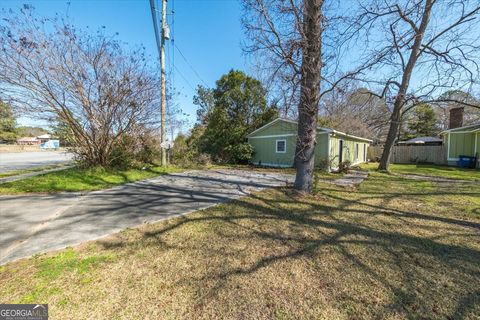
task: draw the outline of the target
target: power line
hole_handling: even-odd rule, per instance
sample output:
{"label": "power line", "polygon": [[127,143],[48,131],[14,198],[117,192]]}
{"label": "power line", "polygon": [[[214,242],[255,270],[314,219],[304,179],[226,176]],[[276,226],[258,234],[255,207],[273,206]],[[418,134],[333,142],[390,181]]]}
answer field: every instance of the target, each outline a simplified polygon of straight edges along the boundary
{"label": "power line", "polygon": [[191,89],[195,91],[196,90],[187,79],[175,65],[174,66],[175,70],[177,71],[182,78],[187,84]]}
{"label": "power line", "polygon": [[160,36],[158,30],[158,25],[156,12],[157,12],[155,1],[156,0],[150,0],[150,4],[152,17],[154,28],[155,37],[158,51],[160,57],[161,49],[161,43]]}
{"label": "power line", "polygon": [[174,42],[173,45],[178,51],[182,57],[183,59],[190,68],[198,78],[204,85],[208,87],[208,84],[201,78],[199,74],[188,61],[182,52]]}

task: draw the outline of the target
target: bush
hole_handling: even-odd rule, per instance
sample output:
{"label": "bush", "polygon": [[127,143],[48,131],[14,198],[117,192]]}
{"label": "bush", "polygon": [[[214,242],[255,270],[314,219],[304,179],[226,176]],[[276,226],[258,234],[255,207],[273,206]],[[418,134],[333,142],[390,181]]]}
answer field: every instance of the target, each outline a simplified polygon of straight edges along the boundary
{"label": "bush", "polygon": [[16,141],[17,137],[17,136],[15,133],[11,132],[0,132],[0,142],[13,143]]}
{"label": "bush", "polygon": [[351,167],[351,162],[347,160],[340,163],[339,164],[338,172],[343,173],[348,173],[350,171]]}
{"label": "bush", "polygon": [[238,164],[239,163],[243,163],[243,164],[247,163],[252,159],[254,150],[253,146],[247,143],[240,143],[242,144],[230,145],[228,146],[224,149],[227,160],[230,163]]}
{"label": "bush", "polygon": [[329,171],[331,166],[331,162],[333,162],[327,158],[325,159],[321,159],[318,165],[318,167],[322,169],[323,170]]}
{"label": "bush", "polygon": [[196,140],[196,136],[192,135],[188,137],[180,133],[175,140],[173,148],[170,151],[170,155],[171,163],[186,168],[190,167],[207,166],[211,165],[212,161],[211,156],[205,153],[199,151],[198,145],[198,141]]}
{"label": "bush", "polygon": [[161,152],[160,143],[159,139],[155,137],[150,134],[144,134],[139,137],[139,142],[137,148],[140,148],[136,152],[135,156],[135,160],[142,163],[147,164],[154,164],[161,156]]}
{"label": "bush", "polygon": [[135,160],[135,153],[134,149],[135,145],[135,139],[129,136],[125,136],[115,144],[109,156],[109,162],[110,166],[115,167],[124,168],[131,167]]}
{"label": "bush", "polygon": [[138,167],[147,164],[152,164],[160,158],[161,151],[158,140],[151,135],[147,134],[143,134],[137,137],[126,135],[121,138],[114,146],[110,155],[109,162],[112,167],[126,168],[131,167]]}
{"label": "bush", "polygon": [[208,166],[212,164],[212,161],[210,155],[204,153],[200,153],[202,154],[197,155],[196,160],[199,165]]}

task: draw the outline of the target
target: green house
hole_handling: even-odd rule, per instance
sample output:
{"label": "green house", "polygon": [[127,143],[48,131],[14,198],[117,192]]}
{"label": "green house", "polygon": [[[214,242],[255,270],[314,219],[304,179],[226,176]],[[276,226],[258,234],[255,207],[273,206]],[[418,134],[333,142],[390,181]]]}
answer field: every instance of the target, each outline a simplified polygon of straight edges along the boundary
{"label": "green house", "polygon": [[480,124],[475,124],[477,125],[472,125],[460,127],[454,129],[450,129],[442,132],[444,143],[447,149],[447,161],[448,165],[457,165],[458,160],[461,155],[477,157],[477,168],[480,165],[478,157],[480,150]]}
{"label": "green house", "polygon": [[[278,167],[292,167],[294,163],[294,159],[297,131],[297,122],[282,118],[278,118],[247,135],[248,142],[254,147],[254,153],[252,161],[255,165],[260,165]],[[338,168],[338,163],[348,161],[352,164],[358,164],[366,161],[368,147],[372,140],[347,134],[329,128],[317,127],[317,134],[315,152],[315,166],[329,170]]]}

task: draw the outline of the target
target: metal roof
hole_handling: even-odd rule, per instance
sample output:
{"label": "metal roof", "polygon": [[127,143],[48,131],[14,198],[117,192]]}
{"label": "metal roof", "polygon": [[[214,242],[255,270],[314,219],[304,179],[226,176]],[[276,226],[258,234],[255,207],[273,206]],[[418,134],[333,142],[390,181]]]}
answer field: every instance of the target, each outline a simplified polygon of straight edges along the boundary
{"label": "metal roof", "polygon": [[405,144],[418,143],[418,144],[434,142],[442,142],[444,141],[440,138],[436,137],[418,137],[404,141],[397,142],[400,144]]}
{"label": "metal roof", "polygon": [[22,137],[18,139],[17,140],[17,141],[22,142],[35,142],[39,140],[35,137]]}

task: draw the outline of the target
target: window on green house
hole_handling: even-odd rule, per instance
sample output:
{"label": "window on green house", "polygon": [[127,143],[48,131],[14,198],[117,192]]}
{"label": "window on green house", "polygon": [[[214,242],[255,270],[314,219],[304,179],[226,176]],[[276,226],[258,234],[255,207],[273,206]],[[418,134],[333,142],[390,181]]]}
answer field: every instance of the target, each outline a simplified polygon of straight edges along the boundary
{"label": "window on green house", "polygon": [[355,159],[358,160],[359,156],[359,145],[360,144],[356,143],[355,148]]}
{"label": "window on green house", "polygon": [[276,140],[276,153],[286,153],[286,140]]}

